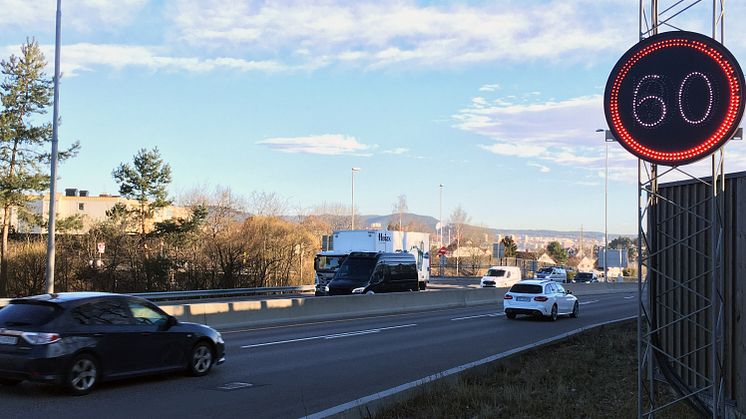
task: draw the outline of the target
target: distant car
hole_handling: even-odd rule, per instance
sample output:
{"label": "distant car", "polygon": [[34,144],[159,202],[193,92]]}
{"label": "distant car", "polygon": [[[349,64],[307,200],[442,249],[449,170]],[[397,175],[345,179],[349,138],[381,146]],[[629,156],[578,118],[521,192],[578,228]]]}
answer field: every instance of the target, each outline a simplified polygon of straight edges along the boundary
{"label": "distant car", "polygon": [[480,286],[484,288],[487,287],[506,287],[511,285],[516,282],[520,281],[522,276],[520,268],[515,266],[492,266],[480,280]]}
{"label": "distant car", "polygon": [[74,395],[86,395],[101,381],[169,371],[184,371],[194,376],[206,375],[214,365],[223,363],[225,359],[224,342],[220,333],[205,325],[179,321],[146,299],[118,294],[84,292],[51,294],[14,299],[0,311],[0,385],[14,385],[26,380],[60,384]]}
{"label": "distant car", "polygon": [[573,318],[579,315],[579,301],[570,291],[566,291],[562,285],[550,280],[525,280],[515,284],[511,288],[504,296],[503,303],[504,311],[508,319],[515,319],[518,314],[546,317],[554,321],[560,315],[568,315]]}
{"label": "distant car", "polygon": [[565,269],[560,267],[545,267],[538,270],[535,275],[535,279],[543,279],[552,280],[556,282],[565,283],[567,282],[567,273]]}
{"label": "distant car", "polygon": [[593,283],[598,282],[598,278],[596,274],[592,272],[578,272],[573,279],[573,282],[578,283]]}

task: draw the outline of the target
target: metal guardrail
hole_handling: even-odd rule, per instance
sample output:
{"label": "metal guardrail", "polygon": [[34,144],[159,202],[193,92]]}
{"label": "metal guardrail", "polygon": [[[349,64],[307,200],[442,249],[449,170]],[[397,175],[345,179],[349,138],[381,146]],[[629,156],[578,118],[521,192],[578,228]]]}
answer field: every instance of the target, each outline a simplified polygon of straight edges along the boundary
{"label": "metal guardrail", "polygon": [[202,290],[174,291],[165,292],[137,293],[129,294],[153,301],[182,300],[227,297],[232,297],[256,295],[288,294],[310,292],[315,290],[315,285],[304,285],[300,286],[274,287],[246,288],[224,289]]}
{"label": "metal guardrail", "polygon": [[[138,293],[134,293],[128,294],[148,299],[152,301],[184,300],[226,297],[284,294],[303,293],[315,291],[315,285],[304,285],[302,286],[272,287],[224,289],[202,290],[174,291],[164,292]],[[0,307],[7,305],[12,299],[0,298]]]}

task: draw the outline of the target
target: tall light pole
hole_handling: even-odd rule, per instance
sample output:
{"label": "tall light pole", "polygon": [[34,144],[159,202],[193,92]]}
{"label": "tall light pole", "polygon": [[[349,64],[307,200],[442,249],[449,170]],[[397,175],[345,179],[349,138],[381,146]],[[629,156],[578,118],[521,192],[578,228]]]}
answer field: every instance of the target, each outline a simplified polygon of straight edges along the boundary
{"label": "tall light pole", "polygon": [[604,250],[603,254],[604,258],[603,260],[604,266],[604,278],[605,282],[608,282],[608,260],[607,256],[608,240],[608,156],[609,150],[608,143],[616,140],[611,132],[612,131],[602,129],[596,129],[595,132],[605,132],[605,178],[604,201]]}
{"label": "tall light pole", "polygon": [[45,291],[50,294],[54,292],[55,249],[56,193],[56,183],[58,156],[58,129],[59,107],[60,54],[61,46],[61,0],[57,0],[56,13],[55,63],[53,117],[53,130],[51,150],[50,177],[50,192],[47,253],[47,262],[45,274]]}
{"label": "tall light pole", "polygon": [[439,235],[440,245],[442,248],[443,244],[443,227],[442,220],[443,222],[442,215],[442,196],[444,184],[440,184],[439,187]]}
{"label": "tall light pole", "polygon": [[351,169],[352,181],[351,186],[352,184],[352,192],[351,197],[352,195],[351,218],[351,230],[355,230],[355,173],[360,171],[361,169],[357,167],[352,167]]}

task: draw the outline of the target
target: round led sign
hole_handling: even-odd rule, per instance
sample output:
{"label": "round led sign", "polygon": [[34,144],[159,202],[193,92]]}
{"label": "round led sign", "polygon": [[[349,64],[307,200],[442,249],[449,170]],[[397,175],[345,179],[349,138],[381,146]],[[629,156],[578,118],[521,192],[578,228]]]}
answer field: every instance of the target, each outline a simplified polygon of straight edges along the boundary
{"label": "round led sign", "polygon": [[628,151],[639,158],[652,163],[674,166],[690,163],[710,155],[732,137],[740,122],[744,111],[743,85],[744,76],[736,59],[723,45],[709,37],[694,32],[674,31],[652,36],[638,43],[625,53],[612,70],[606,85],[604,104],[607,123],[615,137]]}

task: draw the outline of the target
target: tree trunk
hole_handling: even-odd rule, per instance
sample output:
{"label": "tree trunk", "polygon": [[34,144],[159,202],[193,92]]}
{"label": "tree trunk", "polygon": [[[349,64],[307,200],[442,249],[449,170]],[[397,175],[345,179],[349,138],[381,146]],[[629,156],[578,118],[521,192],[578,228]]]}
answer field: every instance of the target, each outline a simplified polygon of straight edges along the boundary
{"label": "tree trunk", "polygon": [[0,297],[8,297],[8,274],[7,270],[8,264],[8,244],[10,208],[11,207],[7,206],[4,209],[4,213],[2,225],[2,241],[0,245]]}

